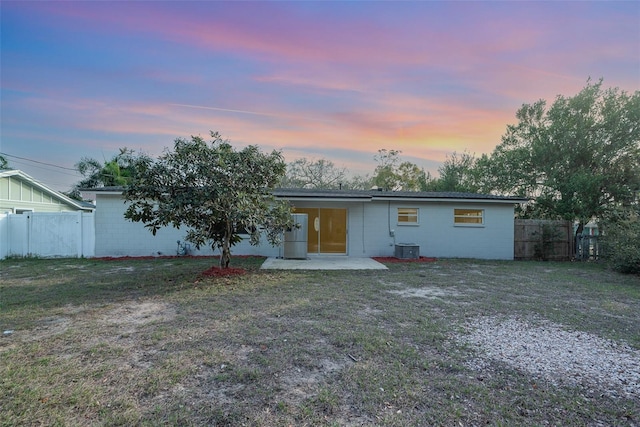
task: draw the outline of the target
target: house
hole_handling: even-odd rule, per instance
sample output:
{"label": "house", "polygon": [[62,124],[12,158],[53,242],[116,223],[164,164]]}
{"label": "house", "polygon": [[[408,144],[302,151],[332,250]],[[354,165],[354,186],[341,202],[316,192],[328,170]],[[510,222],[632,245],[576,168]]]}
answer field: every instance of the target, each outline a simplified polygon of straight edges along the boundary
{"label": "house", "polygon": [[67,257],[94,256],[94,204],[74,200],[50,188],[20,170],[0,170],[0,259],[10,256]]}
{"label": "house", "polygon": [[20,170],[0,170],[0,213],[7,213],[19,214],[29,212],[63,212],[72,211],[92,212],[95,207],[91,204],[74,200],[48,187]]}
{"label": "house", "polygon": [[[461,193],[425,192],[276,189],[274,195],[291,203],[293,212],[307,214],[307,256],[328,255],[359,257],[394,256],[398,247],[406,246],[417,249],[421,256],[436,257],[498,259],[514,259],[514,206],[526,200],[515,197]],[[182,230],[169,227],[159,230],[155,237],[140,223],[130,222],[124,218],[126,206],[122,198],[122,189],[116,188],[95,189],[96,203],[95,223],[96,231],[95,256],[128,256],[173,255],[177,253],[186,233]],[[265,243],[257,247],[250,246],[247,239],[234,247],[232,251],[235,255],[283,256],[283,246],[274,248]],[[199,255],[213,254],[209,247],[197,251],[192,247],[191,253]]]}

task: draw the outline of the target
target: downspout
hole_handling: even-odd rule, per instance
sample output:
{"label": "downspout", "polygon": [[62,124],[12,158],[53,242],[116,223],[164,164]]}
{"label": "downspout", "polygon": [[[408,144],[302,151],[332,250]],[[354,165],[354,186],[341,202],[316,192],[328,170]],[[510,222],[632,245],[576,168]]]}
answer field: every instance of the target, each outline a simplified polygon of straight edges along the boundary
{"label": "downspout", "polygon": [[388,230],[389,236],[391,236],[391,232],[390,217],[390,206],[391,202],[392,201],[388,200]]}
{"label": "downspout", "polygon": [[396,242],[395,236],[395,232],[391,227],[390,213],[391,209],[390,207],[391,203],[390,199],[388,202],[388,229],[389,237],[392,237],[393,239],[393,243],[390,244],[390,246],[394,246]]}
{"label": "downspout", "polygon": [[365,204],[363,201],[362,204],[362,251],[364,255],[366,253],[365,236]]}

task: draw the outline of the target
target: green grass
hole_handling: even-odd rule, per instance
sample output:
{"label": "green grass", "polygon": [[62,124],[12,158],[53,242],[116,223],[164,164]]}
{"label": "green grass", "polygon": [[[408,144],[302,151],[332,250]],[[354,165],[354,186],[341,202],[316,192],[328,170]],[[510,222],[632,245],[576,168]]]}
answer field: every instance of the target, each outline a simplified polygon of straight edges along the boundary
{"label": "green grass", "polygon": [[596,264],[444,260],[423,264],[389,264],[389,271],[260,271],[261,258],[239,258],[232,261],[250,272],[243,276],[210,279],[199,275],[216,260],[181,258],[175,259],[101,261],[88,259],[74,260],[13,259],[0,262],[0,330],[14,330],[13,334],[0,337],[0,426],[27,425],[328,425],[386,425],[637,425],[640,421],[640,397],[612,398],[601,392],[575,387],[554,385],[496,361],[485,375],[469,369],[466,362],[475,356],[473,350],[455,340],[467,320],[482,316],[538,318],[640,348],[640,278],[613,273]]}

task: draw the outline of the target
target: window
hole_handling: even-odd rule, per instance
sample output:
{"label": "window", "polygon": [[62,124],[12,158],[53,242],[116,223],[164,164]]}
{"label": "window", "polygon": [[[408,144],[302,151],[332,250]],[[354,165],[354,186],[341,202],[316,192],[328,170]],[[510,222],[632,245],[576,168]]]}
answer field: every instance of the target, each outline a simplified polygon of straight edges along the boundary
{"label": "window", "polygon": [[454,209],[454,225],[483,225],[483,215],[484,211],[480,209]]}
{"label": "window", "polygon": [[398,208],[398,215],[397,220],[399,225],[418,225],[418,208]]}
{"label": "window", "polygon": [[247,236],[256,231],[256,227],[254,226],[245,227],[239,224],[234,225],[234,232],[241,236]]}

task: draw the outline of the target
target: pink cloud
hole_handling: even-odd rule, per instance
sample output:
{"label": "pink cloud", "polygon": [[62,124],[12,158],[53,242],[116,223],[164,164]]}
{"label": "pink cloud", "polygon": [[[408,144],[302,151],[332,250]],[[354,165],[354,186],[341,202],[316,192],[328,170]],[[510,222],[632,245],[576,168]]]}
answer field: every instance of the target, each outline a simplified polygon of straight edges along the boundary
{"label": "pink cloud", "polygon": [[[587,13],[592,5],[579,3],[580,19],[568,20],[569,12],[550,4],[423,3],[368,3],[360,13],[346,17],[314,13],[303,3],[189,3],[189,8],[173,2],[50,3],[13,4],[47,18],[42,24],[70,28],[76,33],[148,42],[159,50],[166,45],[168,58],[175,47],[202,58],[211,58],[211,68],[219,61],[240,62],[244,68],[228,76],[182,64],[165,68],[155,63],[125,67],[109,87],[129,84],[126,100],[106,91],[85,93],[63,79],[58,87],[42,77],[39,87],[14,70],[12,81],[2,80],[3,87],[37,94],[16,106],[32,114],[28,120],[113,136],[110,142],[86,137],[90,143],[115,145],[128,135],[134,144],[138,139],[155,151],[171,145],[174,138],[195,133],[206,136],[211,128],[240,144],[256,143],[266,148],[286,147],[291,153],[349,149],[361,152],[368,162],[378,148],[394,148],[413,158],[442,161],[452,151],[490,152],[521,105],[542,98],[552,101],[556,94],[575,94],[583,87],[590,72],[605,69],[599,61],[626,59],[626,63],[638,64],[638,37],[616,44],[606,37],[618,29],[637,35],[637,22],[627,18],[615,23]],[[637,75],[622,74],[610,83],[633,91],[638,87]],[[142,92],[132,82],[157,85],[157,90]],[[447,20],[429,11],[448,8]],[[598,43],[590,31],[605,35],[606,43]],[[89,87],[97,75],[88,73],[84,82]],[[146,51],[132,51],[145,57]]]}
{"label": "pink cloud", "polygon": [[39,9],[72,20],[79,29],[144,34],[215,51],[224,51],[236,54],[257,55],[269,60],[283,59],[294,63],[309,62],[321,64],[331,62],[385,66],[426,64],[449,67],[464,67],[471,62],[481,62],[496,54],[534,48],[541,32],[521,23],[501,19],[498,26],[494,22],[477,19],[468,27],[455,27],[445,33],[439,29],[431,29],[430,23],[438,18],[424,12],[412,15],[410,10],[405,10],[406,28],[389,27],[383,20],[359,19],[327,21],[321,17],[301,12],[298,8],[276,3],[215,3],[203,10],[191,11],[187,9],[166,7],[172,3],[118,3],[116,8],[113,3],[57,3],[53,5],[40,5]]}

